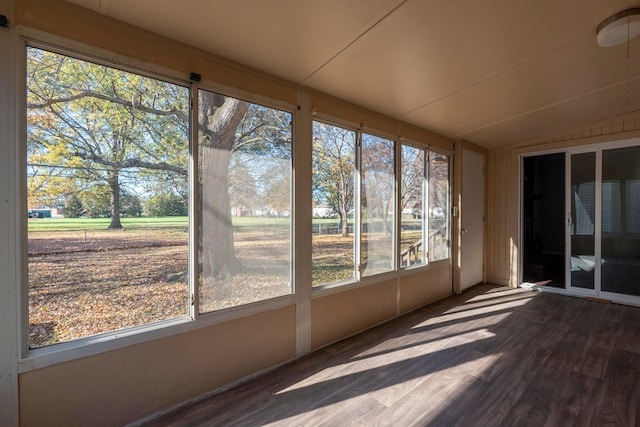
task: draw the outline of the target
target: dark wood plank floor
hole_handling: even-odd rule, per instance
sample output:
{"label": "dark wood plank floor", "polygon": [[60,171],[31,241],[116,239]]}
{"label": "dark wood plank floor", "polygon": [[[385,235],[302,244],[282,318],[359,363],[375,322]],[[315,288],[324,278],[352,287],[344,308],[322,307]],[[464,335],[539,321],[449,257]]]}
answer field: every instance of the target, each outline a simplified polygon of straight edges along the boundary
{"label": "dark wood plank floor", "polygon": [[222,425],[245,426],[281,425],[346,426],[567,426],[640,425],[640,309],[526,290],[484,285],[426,307],[374,329],[321,350],[193,406],[182,409],[150,424],[154,426],[207,426]]}

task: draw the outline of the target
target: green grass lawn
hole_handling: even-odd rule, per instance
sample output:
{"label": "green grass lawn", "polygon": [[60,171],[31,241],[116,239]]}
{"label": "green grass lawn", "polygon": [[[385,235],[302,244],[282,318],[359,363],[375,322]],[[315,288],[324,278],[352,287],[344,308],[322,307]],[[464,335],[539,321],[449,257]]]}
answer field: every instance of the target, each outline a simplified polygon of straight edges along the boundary
{"label": "green grass lawn", "polygon": [[[41,218],[28,220],[28,227],[29,231],[58,231],[81,230],[106,230],[110,223],[110,218],[55,218]],[[174,229],[185,228],[188,226],[188,217],[184,216],[177,216],[175,217],[131,217],[121,218],[121,222],[124,228],[131,231],[143,229],[156,228]],[[278,227],[289,226],[291,222],[291,218],[261,217],[234,217],[233,220],[234,227],[239,231],[257,227]],[[338,227],[339,221],[335,219],[313,218],[313,224],[330,225]],[[348,224],[353,225],[353,219],[350,219]],[[416,224],[421,223],[417,219]],[[406,224],[407,220],[402,223]]]}
{"label": "green grass lawn", "polygon": [[[42,218],[40,219],[29,219],[28,226],[29,231],[55,231],[78,230],[106,230],[110,223],[110,218]],[[132,230],[150,228],[185,228],[188,224],[188,217],[144,217],[122,218],[121,222],[124,228]]]}

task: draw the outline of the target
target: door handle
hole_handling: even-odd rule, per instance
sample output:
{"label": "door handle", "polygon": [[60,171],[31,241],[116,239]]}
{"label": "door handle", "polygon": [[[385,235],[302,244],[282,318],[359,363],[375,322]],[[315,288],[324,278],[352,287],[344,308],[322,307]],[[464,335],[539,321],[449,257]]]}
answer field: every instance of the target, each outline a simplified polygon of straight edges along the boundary
{"label": "door handle", "polygon": [[462,234],[466,233],[468,230],[466,228],[462,228],[461,231]]}

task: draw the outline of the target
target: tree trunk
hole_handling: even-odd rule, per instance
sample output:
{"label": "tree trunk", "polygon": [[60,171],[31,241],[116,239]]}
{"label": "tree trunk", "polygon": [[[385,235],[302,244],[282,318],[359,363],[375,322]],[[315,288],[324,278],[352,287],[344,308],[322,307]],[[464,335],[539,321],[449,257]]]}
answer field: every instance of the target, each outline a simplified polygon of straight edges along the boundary
{"label": "tree trunk", "polygon": [[119,176],[116,172],[116,174],[110,175],[108,181],[110,189],[111,211],[111,221],[108,229],[122,229],[120,218],[120,189]]}
{"label": "tree trunk", "polygon": [[200,157],[200,195],[201,199],[200,216],[201,240],[200,244],[203,263],[203,277],[217,277],[228,278],[241,271],[242,266],[235,254],[228,176],[230,160],[237,126],[248,109],[247,102],[207,93],[199,98],[200,117],[203,119],[199,125]]}
{"label": "tree trunk", "polygon": [[348,213],[345,206],[343,205],[340,210],[341,210],[340,214],[339,214],[341,222],[342,229],[341,232],[342,237],[347,237],[349,236],[348,223]]}

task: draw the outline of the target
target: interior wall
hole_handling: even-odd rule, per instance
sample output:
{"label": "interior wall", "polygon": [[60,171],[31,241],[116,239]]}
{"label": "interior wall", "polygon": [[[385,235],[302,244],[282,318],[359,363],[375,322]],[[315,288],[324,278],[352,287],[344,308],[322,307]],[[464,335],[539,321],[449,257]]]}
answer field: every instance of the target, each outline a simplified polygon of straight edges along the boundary
{"label": "interior wall", "polygon": [[311,349],[315,350],[337,341],[394,318],[397,314],[396,301],[397,290],[396,285],[397,279],[388,280],[349,290],[316,297],[311,300]]}
{"label": "interior wall", "polygon": [[399,314],[404,314],[416,309],[430,302],[444,298],[452,294],[452,263],[448,260],[443,262],[431,265],[428,272],[407,270],[401,277],[399,281],[399,293],[398,300]]}
{"label": "interior wall", "polygon": [[632,138],[640,136],[640,112],[630,113],[601,120],[563,131],[512,144],[502,149],[493,151],[489,155],[489,210],[487,227],[489,240],[487,244],[487,281],[509,286],[517,286],[519,282],[519,219],[521,214],[519,209],[520,195],[520,158],[523,154],[540,153],[571,147]]}
{"label": "interior wall", "polygon": [[169,408],[202,395],[244,377],[295,358],[295,306],[278,309],[160,339],[154,340],[21,374],[19,379],[20,395],[20,424],[26,426],[65,425],[84,425],[119,426]]}
{"label": "interior wall", "polygon": [[[393,274],[383,281],[318,294],[311,300],[311,291],[297,293],[295,303],[244,317],[110,350],[105,352],[40,366],[17,361],[20,344],[16,325],[22,322],[16,306],[18,285],[23,268],[14,257],[8,256],[0,261],[4,304],[14,308],[6,312],[7,322],[0,325],[2,332],[12,340],[9,348],[15,355],[2,355],[2,382],[12,372],[19,373],[19,412],[21,425],[119,425],[158,413],[301,355],[310,348],[316,349],[390,319],[401,313],[444,297],[451,293],[450,265],[445,262],[407,275]],[[203,78],[263,97],[301,106],[306,110],[295,119],[312,118],[312,109],[425,144],[451,151],[454,145],[451,140],[405,124],[215,56],[121,23],[58,0],[21,0],[15,2],[17,32],[28,37],[44,37],[51,41],[49,35],[81,43],[114,55],[113,60],[131,57],[138,66],[140,61],[182,73],[186,81],[190,72],[200,73]],[[14,178],[20,167],[15,151],[21,146],[7,143],[0,148],[0,174],[14,174],[1,182],[0,189],[10,202],[6,209],[16,214],[5,217],[3,212],[0,250],[15,253],[18,245],[10,243],[20,236],[19,228],[25,226],[20,202],[21,188]],[[295,266],[296,290],[311,289],[311,283],[300,283],[301,278],[311,278],[311,257],[299,256]],[[296,135],[296,155],[311,152],[310,125]],[[3,77],[0,96],[23,96],[12,82]],[[309,236],[300,236],[301,228],[296,225],[295,242],[305,248],[302,254],[310,252]],[[310,182],[310,168],[295,171],[297,183]],[[10,380],[6,401],[18,396],[15,375]],[[16,425],[18,403],[16,398],[11,412],[16,414],[6,425]],[[3,139],[9,132],[0,130]],[[6,140],[19,141],[14,136]]]}

